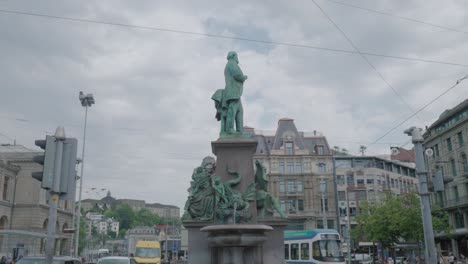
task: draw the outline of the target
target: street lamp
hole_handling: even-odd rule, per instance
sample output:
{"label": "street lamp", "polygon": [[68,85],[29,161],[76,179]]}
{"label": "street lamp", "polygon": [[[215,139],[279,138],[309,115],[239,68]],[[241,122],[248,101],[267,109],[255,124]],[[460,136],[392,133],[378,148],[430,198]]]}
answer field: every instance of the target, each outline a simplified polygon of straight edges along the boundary
{"label": "street lamp", "polygon": [[322,215],[323,227],[324,229],[328,229],[327,221],[327,217],[325,209],[325,198],[326,186],[326,182],[324,178],[321,178],[320,181],[320,187],[322,207]]}
{"label": "street lamp", "polygon": [[78,206],[78,210],[76,224],[76,228],[77,232],[75,234],[75,248],[74,246],[75,257],[78,256],[79,237],[80,227],[81,206],[82,194],[83,180],[84,164],[85,146],[86,138],[87,118],[88,108],[95,104],[95,100],[92,94],[84,94],[81,90],[79,94],[79,99],[83,107],[85,107],[84,131],[83,134],[82,155],[81,160],[80,183],[79,199]]}

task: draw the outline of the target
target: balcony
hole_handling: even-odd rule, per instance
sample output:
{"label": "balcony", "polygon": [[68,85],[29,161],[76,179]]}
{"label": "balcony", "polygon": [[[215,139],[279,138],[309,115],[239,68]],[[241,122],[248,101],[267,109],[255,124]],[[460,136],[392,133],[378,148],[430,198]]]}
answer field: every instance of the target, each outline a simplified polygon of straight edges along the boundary
{"label": "balcony", "polygon": [[461,196],[455,199],[447,200],[444,205],[445,210],[446,209],[454,207],[463,206],[468,206],[468,195],[464,195],[466,196]]}

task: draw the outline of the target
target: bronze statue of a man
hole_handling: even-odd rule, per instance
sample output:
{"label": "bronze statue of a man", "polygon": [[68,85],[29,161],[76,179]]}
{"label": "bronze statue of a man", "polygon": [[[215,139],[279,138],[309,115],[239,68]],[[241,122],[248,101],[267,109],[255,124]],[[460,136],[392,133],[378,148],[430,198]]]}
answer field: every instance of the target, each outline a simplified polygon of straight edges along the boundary
{"label": "bronze statue of a man", "polygon": [[[227,56],[228,61],[224,70],[225,80],[225,88],[217,90],[212,97],[215,103],[215,107],[217,111],[216,115],[216,119],[221,122],[221,128],[220,133],[221,135],[238,133],[242,134],[243,130],[243,109],[241,101],[241,97],[243,92],[243,85],[247,77],[243,73],[238,64],[239,62],[238,57],[236,52],[230,51]],[[235,123],[235,129],[233,128]]]}
{"label": "bronze statue of a man", "polygon": [[[243,132],[243,110],[241,101],[241,97],[243,92],[243,85],[245,81],[248,77],[244,75],[238,64],[239,60],[236,52],[230,51],[227,56],[228,61],[225,67],[224,73],[225,77],[225,90],[223,94],[223,100],[227,106],[226,127],[226,133]],[[234,121],[237,128],[234,131]]]}

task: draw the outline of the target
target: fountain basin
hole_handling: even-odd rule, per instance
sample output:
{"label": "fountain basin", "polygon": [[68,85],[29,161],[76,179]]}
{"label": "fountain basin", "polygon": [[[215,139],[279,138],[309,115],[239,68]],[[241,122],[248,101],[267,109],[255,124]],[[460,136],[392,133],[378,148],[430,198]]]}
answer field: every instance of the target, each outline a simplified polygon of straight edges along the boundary
{"label": "fountain basin", "polygon": [[203,232],[209,232],[208,241],[210,242],[210,246],[215,247],[248,247],[260,245],[265,241],[266,241],[266,237],[265,233],[274,229],[270,226],[264,225],[240,224],[232,225],[214,225],[205,227],[200,230]]}

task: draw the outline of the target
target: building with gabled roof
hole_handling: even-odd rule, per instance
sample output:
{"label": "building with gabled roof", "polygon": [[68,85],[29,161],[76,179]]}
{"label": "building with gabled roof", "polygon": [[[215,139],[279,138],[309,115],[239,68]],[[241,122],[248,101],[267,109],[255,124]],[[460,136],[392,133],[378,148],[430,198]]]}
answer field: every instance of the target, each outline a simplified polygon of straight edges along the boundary
{"label": "building with gabled roof", "polygon": [[[245,131],[258,142],[254,159],[259,161],[266,167],[269,178],[269,190],[278,200],[282,209],[287,215],[290,222],[287,229],[292,230],[314,229],[324,227],[323,219],[325,214],[327,228],[337,228],[336,218],[335,193],[333,180],[332,159],[332,154],[326,137],[317,131],[307,132],[299,131],[292,118],[283,118],[278,121],[278,125],[275,131],[269,132],[246,127]],[[326,181],[326,189],[323,204],[320,189],[320,180]]]}

